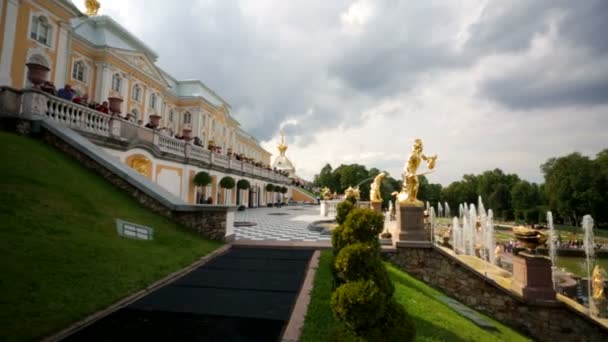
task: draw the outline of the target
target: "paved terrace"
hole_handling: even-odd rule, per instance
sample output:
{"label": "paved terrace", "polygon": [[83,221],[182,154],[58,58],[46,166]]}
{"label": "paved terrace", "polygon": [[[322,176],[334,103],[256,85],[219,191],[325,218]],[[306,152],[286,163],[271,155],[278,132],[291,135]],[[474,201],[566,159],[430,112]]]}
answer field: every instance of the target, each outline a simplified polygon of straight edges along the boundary
{"label": "paved terrace", "polygon": [[[323,217],[319,215],[319,206],[305,205],[292,205],[279,208],[262,208],[248,209],[244,211],[237,211],[235,214],[235,232],[237,242],[256,241],[302,242],[322,242],[329,243],[331,239],[329,235],[322,235],[318,232],[309,230],[308,227],[313,221],[328,220],[333,219],[330,217]],[[240,226],[247,223],[255,224],[248,226]]]}

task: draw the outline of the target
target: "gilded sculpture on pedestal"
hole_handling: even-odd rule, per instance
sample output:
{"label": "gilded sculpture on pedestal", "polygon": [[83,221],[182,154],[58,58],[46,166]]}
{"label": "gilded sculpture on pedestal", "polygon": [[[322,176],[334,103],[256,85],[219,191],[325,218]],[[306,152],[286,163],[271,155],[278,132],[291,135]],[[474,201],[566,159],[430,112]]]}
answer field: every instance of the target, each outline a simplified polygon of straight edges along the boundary
{"label": "gilded sculpture on pedestal", "polygon": [[401,205],[422,207],[424,206],[423,202],[417,199],[417,197],[419,186],[418,176],[429,172],[431,171],[420,174],[416,173],[420,165],[421,161],[425,161],[429,170],[433,170],[435,166],[437,155],[427,156],[422,153],[423,149],[423,145],[421,139],[415,139],[412,150],[404,167],[402,191],[397,196],[397,202]]}
{"label": "gilded sculpture on pedestal", "polygon": [[358,200],[360,199],[360,193],[359,188],[358,186],[354,188],[351,186],[349,186],[345,191],[344,195],[346,195],[343,197],[347,198],[350,196],[352,196]]}
{"label": "gilded sculpture on pedestal", "polygon": [[604,280],[606,276],[606,272],[600,265],[596,265],[593,270],[592,275],[592,298],[595,300],[606,300],[604,292]]}
{"label": "gilded sculpture on pedestal", "polygon": [[97,15],[100,5],[99,1],[95,0],[85,0],[85,4],[86,10],[85,14],[88,16],[93,16]]}
{"label": "gilded sculpture on pedestal", "polygon": [[386,173],[382,172],[376,176],[373,182],[370,187],[370,201],[373,202],[381,202],[383,201],[381,195],[381,184],[383,179],[386,175]]}
{"label": "gilded sculpture on pedestal", "polygon": [[325,200],[330,200],[334,197],[333,196],[330,189],[327,187],[323,187],[320,192],[321,193],[321,197]]}

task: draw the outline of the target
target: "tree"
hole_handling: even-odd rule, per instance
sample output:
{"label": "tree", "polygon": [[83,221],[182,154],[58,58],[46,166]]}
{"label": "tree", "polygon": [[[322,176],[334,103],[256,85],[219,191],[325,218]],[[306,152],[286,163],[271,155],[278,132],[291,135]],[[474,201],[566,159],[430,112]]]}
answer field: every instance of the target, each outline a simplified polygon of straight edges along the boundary
{"label": "tree", "polygon": [[221,185],[219,186],[225,189],[230,189],[234,188],[235,184],[235,180],[231,177],[230,176],[226,176],[221,179],[219,184]]}
{"label": "tree", "polygon": [[596,168],[596,163],[602,164],[603,155],[599,156],[600,161],[595,162],[577,152],[563,157],[555,158],[551,158],[541,165],[541,169],[545,177],[545,188],[550,208],[563,218],[567,220],[570,225],[578,225],[584,214],[590,214],[597,217],[596,204],[602,201],[602,196],[599,191],[602,186],[601,181],[602,175],[601,169]]}
{"label": "tree", "polygon": [[250,184],[246,179],[242,179],[238,181],[236,185],[239,190],[245,190],[250,188]]}
{"label": "tree", "polygon": [[212,181],[212,179],[208,172],[202,171],[196,174],[193,180],[193,183],[197,186],[199,186],[203,188],[203,194],[200,194],[197,190],[197,203],[201,203],[201,199],[205,199],[206,195],[206,191],[205,187],[210,184]]}
{"label": "tree", "polygon": [[441,184],[430,184],[425,176],[419,176],[419,183],[420,185],[418,197],[421,201],[428,201],[431,203],[436,203],[442,201],[443,197],[442,196],[442,191],[443,189]]}
{"label": "tree", "polygon": [[332,167],[330,164],[326,164],[321,170],[319,174],[315,176],[313,181],[314,185],[320,188],[327,187],[333,192],[338,191],[339,187],[339,182],[337,182],[335,176],[332,171]]}
{"label": "tree", "polygon": [[208,172],[202,171],[196,174],[193,180],[193,182],[196,186],[200,186],[204,187],[208,185],[212,182],[212,179]]}
{"label": "tree", "polygon": [[511,199],[512,205],[514,210],[519,210],[521,211],[525,210],[530,209],[541,204],[540,199],[539,189],[537,185],[524,180],[520,180],[515,184],[511,190]]}
{"label": "tree", "polygon": [[367,170],[364,166],[357,164],[352,164],[348,165],[341,165],[336,169],[334,171],[335,178],[339,183],[338,193],[342,193],[350,186],[355,186],[366,179],[370,178],[369,174]]}

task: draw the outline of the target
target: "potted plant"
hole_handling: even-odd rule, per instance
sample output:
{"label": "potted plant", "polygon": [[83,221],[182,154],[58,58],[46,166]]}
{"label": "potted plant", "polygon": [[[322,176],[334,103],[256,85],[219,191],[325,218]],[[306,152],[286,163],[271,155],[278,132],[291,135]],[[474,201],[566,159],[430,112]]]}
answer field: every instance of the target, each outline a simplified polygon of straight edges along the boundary
{"label": "potted plant", "polygon": [[[212,181],[212,179],[208,172],[202,171],[196,174],[193,180],[193,183],[197,186],[203,187],[204,188],[209,185]],[[205,197],[206,193],[202,195],[203,199]]]}

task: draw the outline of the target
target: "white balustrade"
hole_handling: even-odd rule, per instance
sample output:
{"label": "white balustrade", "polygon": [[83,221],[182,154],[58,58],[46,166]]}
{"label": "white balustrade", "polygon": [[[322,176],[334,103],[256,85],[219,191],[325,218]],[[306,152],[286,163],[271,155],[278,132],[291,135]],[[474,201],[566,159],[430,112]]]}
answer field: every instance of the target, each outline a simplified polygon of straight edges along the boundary
{"label": "white balustrade", "polygon": [[185,150],[185,144],[186,144],[183,140],[179,140],[171,137],[160,134],[157,134],[158,147],[161,151],[181,156],[184,156]]}
{"label": "white balustrade", "polygon": [[229,167],[228,158],[227,156],[219,154],[215,154],[214,157],[214,164],[221,167],[227,168]]}
{"label": "white balustrade", "polygon": [[210,159],[211,152],[208,150],[199,146],[197,146],[193,145],[191,151],[190,158],[203,161],[203,162],[210,163],[211,157]]}
{"label": "white balustrade", "polygon": [[111,116],[78,104],[53,96],[47,96],[47,109],[46,116],[50,119],[68,126],[75,129],[103,136],[110,136],[110,124]]}

